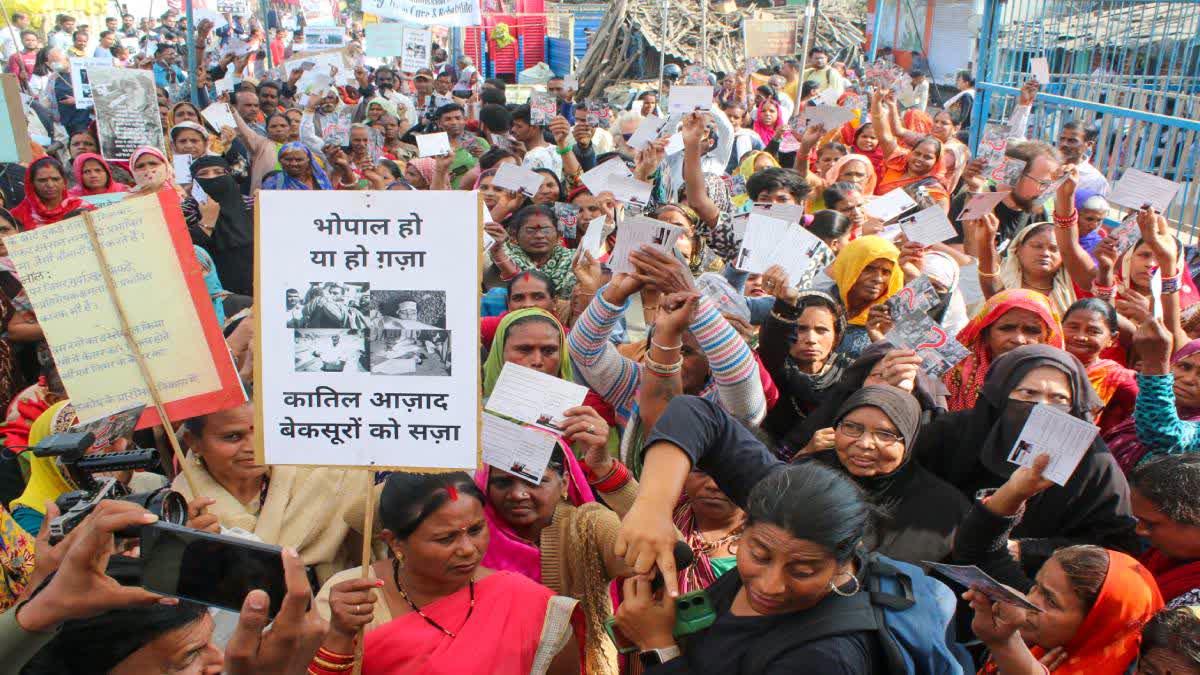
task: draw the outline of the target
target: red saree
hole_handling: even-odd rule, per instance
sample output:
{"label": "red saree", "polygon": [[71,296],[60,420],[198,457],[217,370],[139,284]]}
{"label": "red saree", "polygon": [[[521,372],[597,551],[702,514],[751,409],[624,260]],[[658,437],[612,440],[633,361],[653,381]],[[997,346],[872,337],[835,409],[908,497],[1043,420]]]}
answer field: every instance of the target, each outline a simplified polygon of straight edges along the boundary
{"label": "red saree", "polygon": [[425,615],[454,634],[452,638],[412,611],[365,635],[363,673],[367,675],[490,675],[498,673],[521,673],[544,672],[544,666],[568,641],[574,631],[578,646],[585,642],[571,619],[574,601],[556,596],[547,588],[519,574],[508,572],[496,572],[475,583],[474,611],[467,588],[421,608]]}
{"label": "red saree", "polygon": [[1108,359],[1101,359],[1087,369],[1089,381],[1104,405],[1103,409],[1097,417],[1096,424],[1100,427],[1102,435],[1111,431],[1124,420],[1132,418],[1138,390],[1135,371],[1125,368],[1118,363]]}

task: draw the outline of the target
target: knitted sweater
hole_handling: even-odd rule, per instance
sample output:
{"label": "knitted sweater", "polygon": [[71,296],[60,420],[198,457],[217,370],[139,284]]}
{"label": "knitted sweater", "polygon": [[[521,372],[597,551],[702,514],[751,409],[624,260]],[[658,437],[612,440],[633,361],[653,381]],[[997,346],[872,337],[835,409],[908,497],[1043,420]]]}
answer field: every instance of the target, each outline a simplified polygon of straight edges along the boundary
{"label": "knitted sweater", "polygon": [[1200,451],[1200,422],[1181,420],[1176,409],[1173,390],[1174,374],[1150,375],[1138,373],[1136,377],[1139,388],[1134,409],[1134,417],[1138,439],[1147,449],[1140,462],[1166,454]]}

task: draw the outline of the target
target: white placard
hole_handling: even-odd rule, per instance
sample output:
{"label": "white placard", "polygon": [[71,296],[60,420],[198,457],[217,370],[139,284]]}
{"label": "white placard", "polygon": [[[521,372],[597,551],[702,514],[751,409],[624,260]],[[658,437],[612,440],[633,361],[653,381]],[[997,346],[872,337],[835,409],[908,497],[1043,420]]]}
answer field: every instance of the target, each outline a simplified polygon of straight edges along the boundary
{"label": "white placard", "polygon": [[541,174],[523,166],[505,162],[500,165],[493,179],[493,186],[516,192],[530,198],[536,195],[545,178]]}
{"label": "white placard", "polygon": [[581,181],[593,195],[598,195],[602,192],[609,190],[609,182],[614,177],[624,177],[633,178],[633,173],[621,158],[614,157],[582,174]]}
{"label": "white placard", "polygon": [[177,154],[172,157],[176,184],[185,185],[192,183],[193,181],[190,171],[190,166],[193,160],[191,155],[183,154]]}
{"label": "white placard", "polygon": [[740,245],[738,257],[734,265],[738,269],[751,273],[761,274],[773,265],[780,265],[791,280],[798,280],[804,275],[812,259],[824,245],[820,239],[798,224],[752,212],[746,224],[745,234]]}
{"label": "white placard", "polygon": [[590,253],[594,260],[598,260],[604,252],[603,238],[607,223],[607,216],[602,215],[590,221],[583,237],[579,240],[578,249]]}
{"label": "white placard", "polygon": [[1030,60],[1030,73],[1039,83],[1044,85],[1050,83],[1050,73],[1048,61],[1045,57],[1032,57]]}
{"label": "white placard", "polygon": [[482,23],[480,0],[363,0],[361,11],[383,17],[425,25],[451,26],[458,27],[476,26]]}
{"label": "white placard", "polygon": [[945,241],[956,236],[957,232],[951,224],[940,204],[936,204],[902,219],[898,223],[909,241],[927,246]]}
{"label": "white placard", "polygon": [[112,57],[105,57],[85,58],[73,57],[69,59],[71,66],[71,80],[76,109],[87,109],[93,107],[93,102],[91,81],[87,69],[94,67],[112,67]]}
{"label": "white placard", "polygon": [[782,220],[791,223],[802,223],[805,216],[805,209],[803,205],[797,204],[768,203],[754,203],[752,207],[752,213],[757,213]]}
{"label": "white placard", "polygon": [[1003,189],[1003,191],[972,193],[970,197],[966,202],[957,220],[961,223],[981,218],[992,212],[999,203],[1011,192]]}
{"label": "white placard", "polygon": [[626,217],[618,228],[616,239],[608,264],[614,274],[624,272],[630,274],[634,269],[629,259],[629,253],[646,245],[668,252],[673,248],[676,240],[683,231],[680,227],[643,216]]}
{"label": "white placard", "polygon": [[668,104],[668,112],[672,114],[686,114],[694,112],[706,112],[712,110],[713,96],[713,87],[706,85],[702,86],[692,85],[678,85],[671,88]]}
{"label": "white placard", "polygon": [[612,176],[608,182],[608,190],[612,193],[615,200],[621,203],[641,208],[648,205],[650,198],[652,187],[650,183],[641,181],[632,176]]}
{"label": "white placard", "polygon": [[490,466],[520,477],[534,484],[541,482],[557,441],[555,437],[535,427],[524,426],[489,413],[484,413],[482,428],[482,460]]}
{"label": "white placard", "polygon": [[217,101],[205,108],[201,113],[204,119],[218,134],[225,128],[237,129],[237,124],[232,111],[227,103]]}
{"label": "white placard", "polygon": [[810,105],[803,109],[807,127],[816,124],[822,124],[827,131],[833,130],[854,119],[855,115],[853,111],[833,105]]}
{"label": "white placard", "polygon": [[1128,168],[1114,186],[1108,197],[1108,201],[1130,208],[1137,209],[1146,204],[1150,204],[1161,213],[1166,211],[1180,188],[1179,184],[1167,179],[1133,168]]}
{"label": "white placard", "polygon": [[402,34],[401,69],[407,72],[412,72],[429,67],[431,63],[432,34],[429,30],[405,27]]}
{"label": "white placard", "polygon": [[462,255],[483,246],[479,196],[471,192],[387,191],[262,191],[257,202],[256,244],[271,254],[261,256],[256,267],[256,292],[263,308],[255,357],[259,449],[266,464],[285,464],[471,469],[477,465],[479,416],[478,313],[479,266],[475,255]]}
{"label": "white placard", "polygon": [[669,118],[661,118],[653,116],[649,116],[642,119],[634,133],[630,138],[628,142],[629,146],[635,150],[640,150],[653,141],[658,139],[666,130],[670,122]]}
{"label": "white placard", "polygon": [[897,188],[881,196],[875,198],[866,203],[864,210],[866,214],[882,222],[890,221],[904,212],[916,206],[916,202],[901,188]]}
{"label": "white placard", "polygon": [[486,410],[526,424],[541,426],[561,433],[564,420],[563,413],[567,410],[581,405],[588,391],[587,387],[508,361],[504,366],[487,401]]}
{"label": "white placard", "polygon": [[452,151],[447,132],[437,132],[429,134],[419,134],[415,135],[418,147],[419,157],[436,157],[450,154]]}
{"label": "white placard", "polygon": [[304,33],[304,48],[309,51],[321,51],[335,49],[341,49],[346,46],[347,38],[345,30],[340,26],[306,26]]}
{"label": "white placard", "polygon": [[1099,431],[1098,427],[1049,405],[1038,403],[1033,408],[1009,454],[1008,461],[1021,466],[1032,466],[1034,459],[1041,454],[1049,455],[1050,461],[1043,473],[1044,477],[1064,487],[1081,460],[1092,444]]}

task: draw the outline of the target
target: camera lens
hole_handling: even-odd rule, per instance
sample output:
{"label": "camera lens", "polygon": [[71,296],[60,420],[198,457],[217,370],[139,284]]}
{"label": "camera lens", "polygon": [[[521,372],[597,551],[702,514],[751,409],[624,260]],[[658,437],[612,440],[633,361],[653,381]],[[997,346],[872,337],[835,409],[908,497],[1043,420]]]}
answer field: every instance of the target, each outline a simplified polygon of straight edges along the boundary
{"label": "camera lens", "polygon": [[123,500],[137,504],[157,516],[163,522],[179,525],[186,525],[188,512],[186,499],[179,493],[166,487],[153,491],[127,495]]}

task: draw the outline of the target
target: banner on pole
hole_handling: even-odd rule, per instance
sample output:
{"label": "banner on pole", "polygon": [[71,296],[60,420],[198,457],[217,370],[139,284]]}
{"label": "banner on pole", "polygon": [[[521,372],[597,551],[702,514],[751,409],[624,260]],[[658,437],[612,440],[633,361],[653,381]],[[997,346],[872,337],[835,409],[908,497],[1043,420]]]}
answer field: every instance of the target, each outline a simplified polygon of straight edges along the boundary
{"label": "banner on pole", "polygon": [[775,56],[792,56],[796,54],[797,34],[797,28],[796,23],[776,20],[743,20],[743,36],[745,45],[746,57],[751,58],[757,58]]}
{"label": "banner on pole", "polygon": [[256,219],[256,396],[258,460],[271,464],[361,466],[433,469],[472,469],[477,465],[480,416],[478,311],[479,259],[470,253],[482,249],[482,206],[477,193],[376,191],[306,192],[260,191]]}
{"label": "banner on pole", "polygon": [[482,21],[479,0],[363,0],[362,10],[377,16],[411,22],[423,25],[430,25],[464,27],[481,25]]}
{"label": "banner on pole", "polygon": [[150,71],[126,68],[104,67],[92,67],[87,70],[90,81],[102,157],[107,160],[128,160],[137,147],[145,145],[165,149],[161,118],[159,114],[154,76]]}
{"label": "banner on pole", "polygon": [[[171,419],[180,420],[236,406],[246,400],[227,348],[174,190],[169,188],[157,194],[127,199],[90,213],[131,330],[143,354]],[[83,215],[8,237],[5,241],[34,309],[80,422],[85,423],[137,405],[146,405],[139,427],[159,423],[149,391],[122,327],[116,303],[109,293]]]}

